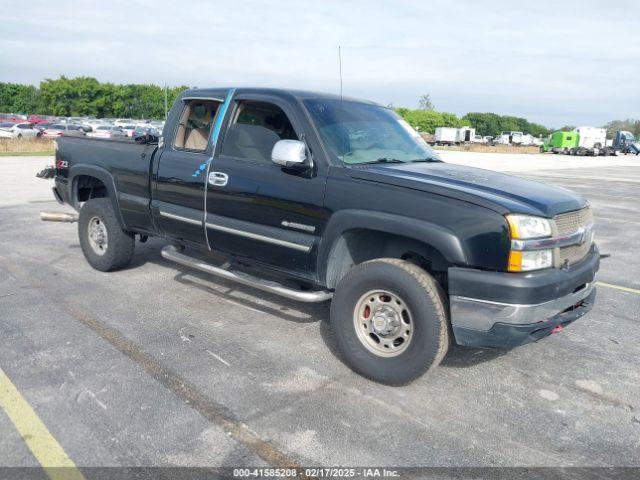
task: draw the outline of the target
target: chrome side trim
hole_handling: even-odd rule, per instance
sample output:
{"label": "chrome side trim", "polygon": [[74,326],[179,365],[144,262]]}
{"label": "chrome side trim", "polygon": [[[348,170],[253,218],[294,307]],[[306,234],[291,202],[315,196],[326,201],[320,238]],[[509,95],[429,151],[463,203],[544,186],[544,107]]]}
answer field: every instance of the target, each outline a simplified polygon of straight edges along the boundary
{"label": "chrome side trim", "polygon": [[206,222],[206,227],[215,230],[240,236],[281,246],[305,252],[309,252],[312,247],[266,236],[232,228],[222,226]]}
{"label": "chrome side trim", "polygon": [[202,221],[181,216],[162,211],[159,211],[160,216],[166,217],[175,220],[195,225],[200,226],[202,225]]}
{"label": "chrome side trim", "polygon": [[189,256],[182,253],[174,246],[167,246],[162,249],[161,253],[162,257],[182,265],[189,267],[245,285],[249,286],[294,300],[305,302],[320,302],[328,300],[332,298],[332,292],[323,290],[315,291],[304,291],[288,288],[278,283],[257,278],[242,272],[236,272],[212,265],[203,261]]}
{"label": "chrome side trim", "polygon": [[287,221],[286,220],[281,222],[281,225],[285,227],[290,228],[301,230],[312,233],[315,232],[316,227],[315,226],[303,224],[295,222]]}
{"label": "chrome side trim", "polygon": [[551,301],[539,304],[512,304],[496,302],[453,295],[450,298],[451,319],[452,325],[483,331],[489,331],[495,323],[520,324],[528,324],[540,322],[548,319],[563,311],[588,297],[595,288],[595,282],[590,282],[578,291]]}
{"label": "chrome side trim", "polygon": [[546,238],[527,240],[523,240],[511,239],[511,249],[521,251],[536,250],[552,248],[560,248],[578,244],[578,245],[590,240],[593,229],[593,224],[588,224],[580,228],[571,234],[563,235],[551,238]]}

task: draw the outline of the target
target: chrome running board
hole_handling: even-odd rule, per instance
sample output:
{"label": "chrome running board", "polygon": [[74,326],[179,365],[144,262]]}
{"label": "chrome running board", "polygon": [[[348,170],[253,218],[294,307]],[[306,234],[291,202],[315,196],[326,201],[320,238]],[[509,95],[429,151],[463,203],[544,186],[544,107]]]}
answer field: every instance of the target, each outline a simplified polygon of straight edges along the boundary
{"label": "chrome running board", "polygon": [[266,280],[258,278],[243,272],[233,271],[212,265],[202,260],[183,254],[179,249],[174,246],[167,246],[162,249],[161,254],[163,258],[188,267],[194,268],[203,272],[210,274],[245,285],[294,300],[308,303],[325,301],[332,298],[332,292],[323,290],[315,291],[302,291],[286,287],[276,282]]}

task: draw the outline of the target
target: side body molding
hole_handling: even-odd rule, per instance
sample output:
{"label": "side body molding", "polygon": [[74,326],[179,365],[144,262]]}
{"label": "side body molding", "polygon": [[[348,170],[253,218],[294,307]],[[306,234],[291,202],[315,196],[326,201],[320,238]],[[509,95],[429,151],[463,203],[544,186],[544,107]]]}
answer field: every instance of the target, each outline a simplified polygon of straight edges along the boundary
{"label": "side body molding", "polygon": [[109,171],[101,167],[92,165],[73,165],[69,170],[70,197],[73,208],[79,211],[79,202],[77,196],[77,178],[80,176],[91,176],[97,178],[106,186],[116,217],[123,228],[126,227],[119,204],[118,192],[113,177]]}
{"label": "side body molding", "polygon": [[466,264],[467,257],[460,239],[451,231],[437,224],[392,214],[363,210],[348,209],[338,211],[332,215],[320,242],[318,254],[318,279],[324,283],[327,279],[328,268],[333,250],[344,232],[351,230],[372,230],[406,237],[429,245],[439,251],[447,261],[455,265]]}

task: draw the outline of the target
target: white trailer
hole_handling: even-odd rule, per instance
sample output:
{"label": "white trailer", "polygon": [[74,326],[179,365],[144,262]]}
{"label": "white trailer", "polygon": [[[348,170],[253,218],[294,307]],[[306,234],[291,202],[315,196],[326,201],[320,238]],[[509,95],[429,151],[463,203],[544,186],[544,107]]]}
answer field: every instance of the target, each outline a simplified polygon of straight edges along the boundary
{"label": "white trailer", "polygon": [[499,136],[494,139],[494,143],[499,144],[510,145],[508,144],[517,145],[523,145],[523,133],[514,131],[503,131]]}
{"label": "white trailer", "polygon": [[457,142],[458,130],[457,128],[447,127],[437,127],[435,130],[435,145],[452,145]]}
{"label": "white trailer", "polygon": [[475,129],[468,126],[463,126],[457,130],[456,139],[456,143],[463,143],[472,142],[475,136]]}
{"label": "white trailer", "polygon": [[530,134],[524,134],[522,137],[522,145],[525,146],[539,146],[543,144],[542,140]]}

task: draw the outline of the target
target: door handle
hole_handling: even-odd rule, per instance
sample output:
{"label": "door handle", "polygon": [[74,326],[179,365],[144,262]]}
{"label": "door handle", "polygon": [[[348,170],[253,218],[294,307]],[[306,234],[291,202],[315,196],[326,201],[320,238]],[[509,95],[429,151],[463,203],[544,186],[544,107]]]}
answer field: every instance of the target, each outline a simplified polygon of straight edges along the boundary
{"label": "door handle", "polygon": [[211,185],[218,186],[223,186],[227,185],[228,181],[228,175],[224,173],[220,172],[210,172],[208,179],[208,181]]}

